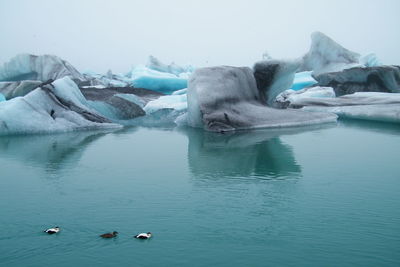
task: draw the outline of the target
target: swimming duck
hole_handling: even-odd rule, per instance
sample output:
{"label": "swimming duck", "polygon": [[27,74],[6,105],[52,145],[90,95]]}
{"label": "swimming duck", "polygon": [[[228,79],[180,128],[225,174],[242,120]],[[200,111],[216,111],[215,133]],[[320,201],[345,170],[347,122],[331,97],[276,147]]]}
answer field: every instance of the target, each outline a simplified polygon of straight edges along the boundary
{"label": "swimming duck", "polygon": [[146,232],[148,233],[141,233],[134,236],[134,238],[141,239],[148,239],[152,237],[152,233],[150,232]]}
{"label": "swimming duck", "polygon": [[52,234],[58,233],[60,230],[61,229],[57,226],[53,228],[50,228],[44,231],[45,233]]}
{"label": "swimming duck", "polygon": [[100,235],[100,237],[105,238],[112,238],[116,237],[118,233],[117,231],[113,231],[112,233],[107,233]]}

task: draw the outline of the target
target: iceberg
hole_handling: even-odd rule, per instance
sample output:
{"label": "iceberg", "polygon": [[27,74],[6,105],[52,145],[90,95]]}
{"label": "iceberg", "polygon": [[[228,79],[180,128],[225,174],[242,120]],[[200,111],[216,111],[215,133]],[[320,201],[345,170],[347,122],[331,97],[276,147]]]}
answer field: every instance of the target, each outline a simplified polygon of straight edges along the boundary
{"label": "iceberg", "polygon": [[14,81],[33,80],[44,82],[50,80],[56,80],[68,76],[77,83],[85,81],[85,79],[82,74],[77,71],[72,65],[58,57],[53,55],[43,55],[39,56],[28,54],[19,54],[11,59],[10,61],[3,64],[0,68],[0,81],[5,81],[10,82]]}
{"label": "iceberg", "polygon": [[174,63],[172,63],[168,65],[163,63],[155,57],[153,56],[149,56],[148,62],[146,66],[147,68],[161,72],[170,73],[175,75],[178,76],[183,73],[189,73],[193,72],[194,68],[191,66],[187,66],[183,67],[178,65]]}
{"label": "iceberg", "polygon": [[112,122],[87,106],[87,102],[74,82],[69,77],[65,77],[50,84],[45,84],[24,96],[14,98],[5,102],[0,102],[0,135],[63,132],[79,130],[117,128],[122,127]]}
{"label": "iceberg", "polygon": [[[322,123],[335,122],[337,117],[336,115],[327,113],[314,113],[295,110],[283,110],[271,108],[265,105],[266,92],[261,90],[271,87],[271,80],[263,80],[262,76],[273,78],[270,72],[275,73],[279,65],[273,67],[269,64],[260,64],[255,68],[258,73],[259,82],[257,83],[252,70],[247,67],[235,67],[225,66],[202,68],[196,70],[189,81],[189,85],[187,94],[188,104],[187,121],[189,126],[196,127],[200,127],[208,131],[223,132],[236,130],[262,128],[271,128],[290,127],[310,125]],[[282,72],[279,77],[284,77],[293,76],[294,67],[289,67],[286,74]],[[287,84],[286,78],[284,83],[277,78],[277,83]],[[266,69],[262,69],[263,65]]]}
{"label": "iceberg", "polygon": [[171,73],[163,72],[151,69],[144,66],[139,65],[134,68],[130,73],[129,77],[130,76],[133,86],[139,88],[143,88],[165,93],[170,93],[174,91],[182,89],[187,88],[187,77],[181,77]]}
{"label": "iceberg", "polygon": [[[299,62],[297,61],[268,60],[264,60],[256,63],[253,68],[255,78],[258,90],[260,96],[262,101],[266,103],[270,106],[272,106],[277,96],[282,92],[290,88],[293,83],[296,71],[299,66]],[[238,80],[242,82],[242,79]]]}
{"label": "iceberg", "polygon": [[146,115],[142,117],[138,118],[134,121],[131,123],[135,125],[150,126],[152,127],[157,126],[171,126],[175,127],[177,124],[176,122],[177,118],[185,114],[187,110],[187,102],[186,93],[181,95],[170,95],[162,96],[157,99],[151,101],[146,104],[144,108]]}
{"label": "iceberg", "polygon": [[6,99],[4,95],[0,93],[0,102],[6,101]]}
{"label": "iceberg", "polygon": [[324,34],[320,32],[314,32],[311,36],[312,42],[310,50],[307,54],[303,56],[302,60],[302,64],[299,71],[313,71],[315,75],[331,72],[340,71],[344,69],[361,66],[360,61],[360,55],[345,48],[340,45],[330,38]]}
{"label": "iceberg", "polygon": [[357,92],[383,92],[400,93],[400,66],[379,66],[377,67],[353,68],[344,70],[340,72],[335,72],[316,75],[315,78],[318,82],[318,86],[331,87],[335,90],[336,95],[340,96]]}

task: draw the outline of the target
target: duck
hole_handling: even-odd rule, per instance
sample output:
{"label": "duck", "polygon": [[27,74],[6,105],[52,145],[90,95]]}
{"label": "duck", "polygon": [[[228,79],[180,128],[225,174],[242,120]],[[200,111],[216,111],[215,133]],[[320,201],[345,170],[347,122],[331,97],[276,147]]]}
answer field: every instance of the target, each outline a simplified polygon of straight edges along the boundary
{"label": "duck", "polygon": [[100,235],[100,237],[105,238],[112,238],[116,237],[118,233],[117,231],[113,231],[112,233],[107,233]]}
{"label": "duck", "polygon": [[55,234],[59,232],[60,230],[60,229],[57,225],[56,227],[50,228],[44,231],[46,233],[51,234]]}
{"label": "duck", "polygon": [[146,232],[148,233],[140,233],[134,236],[134,238],[141,239],[148,239],[152,237],[152,233],[150,232]]}

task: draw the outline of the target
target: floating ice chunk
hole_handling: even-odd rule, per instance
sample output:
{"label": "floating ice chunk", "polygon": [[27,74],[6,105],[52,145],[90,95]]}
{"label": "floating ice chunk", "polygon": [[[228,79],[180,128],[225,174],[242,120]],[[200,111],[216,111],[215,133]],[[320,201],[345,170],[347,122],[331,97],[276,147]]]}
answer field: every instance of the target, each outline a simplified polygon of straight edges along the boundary
{"label": "floating ice chunk", "polygon": [[[213,67],[197,69],[189,81],[188,94],[188,110],[187,121],[190,126],[203,128],[207,130],[220,132],[243,129],[287,127],[302,126],[336,121],[337,116],[333,114],[315,113],[311,113],[295,110],[283,110],[275,109],[265,106],[264,95],[260,88],[268,88],[268,83],[261,83],[259,89],[257,87],[256,80],[251,69],[246,67],[238,67],[221,66],[217,67]],[[292,72],[293,68],[288,68],[288,72]],[[261,67],[256,69],[261,71]],[[264,74],[269,76],[269,72]]]}
{"label": "floating ice chunk", "polygon": [[182,94],[184,95],[174,95],[162,96],[159,98],[155,100],[149,102],[144,108],[145,112],[148,114],[150,114],[162,109],[173,109],[177,111],[183,112],[186,111],[187,107],[187,98],[186,94]]}
{"label": "floating ice chunk", "polygon": [[143,66],[137,66],[131,71],[130,76],[132,80],[132,85],[137,88],[143,88],[152,90],[160,92],[169,93],[178,90],[183,89],[187,87],[187,79],[179,77],[171,73],[161,72],[147,68]]}
{"label": "floating ice chunk", "polygon": [[71,77],[75,82],[81,82],[85,80],[82,74],[77,71],[73,66],[66,61],[56,56],[48,55],[37,56],[28,54],[19,54],[11,59],[10,61],[3,64],[0,68],[0,81],[12,81],[33,80],[46,81],[50,79],[55,80],[67,76]]}
{"label": "floating ice chunk", "polygon": [[0,93],[0,102],[6,101],[6,99],[4,95]]}
{"label": "floating ice chunk", "polygon": [[383,65],[374,53],[369,53],[371,54],[366,55],[362,57],[361,56],[360,62],[367,67],[374,67]]}
{"label": "floating ice chunk", "polygon": [[303,61],[299,71],[314,71],[314,75],[331,72],[340,71],[344,69],[358,66],[362,66],[359,62],[360,56],[359,54],[351,51],[343,47],[330,38],[324,34],[320,32],[314,32],[311,36],[312,42],[311,47],[308,53],[303,57]]}
{"label": "floating ice chunk", "polygon": [[316,98],[302,99],[301,103],[296,103],[300,106],[303,106],[302,110],[309,111],[335,113],[341,118],[348,118],[357,119],[378,121],[400,123],[400,93],[387,93],[365,92],[356,93],[335,98]]}
{"label": "floating ice chunk", "polygon": [[257,62],[254,66],[253,69],[258,91],[262,101],[266,103],[270,106],[272,106],[277,96],[282,92],[290,88],[293,83],[294,77],[300,63],[296,61],[270,60]]}
{"label": "floating ice chunk", "polygon": [[295,90],[295,91],[300,90],[304,88],[309,87],[317,83],[317,82],[312,76],[313,71],[306,71],[304,72],[300,72],[295,74],[294,80],[292,85],[290,89]]}
{"label": "floating ice chunk", "polygon": [[327,87],[315,87],[307,88],[297,91],[290,89],[283,92],[276,98],[277,106],[282,108],[291,107],[295,107],[304,106],[306,103],[316,101],[314,98],[335,98],[335,93],[333,88]]}

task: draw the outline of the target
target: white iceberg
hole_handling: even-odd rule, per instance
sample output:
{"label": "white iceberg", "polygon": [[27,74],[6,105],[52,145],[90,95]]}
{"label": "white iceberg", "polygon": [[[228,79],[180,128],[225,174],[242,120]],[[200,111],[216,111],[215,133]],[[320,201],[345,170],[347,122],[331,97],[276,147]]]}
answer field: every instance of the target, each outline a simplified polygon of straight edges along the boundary
{"label": "white iceberg", "polygon": [[36,89],[23,97],[17,97],[5,102],[0,102],[0,135],[15,134],[65,132],[77,130],[99,129],[110,128],[117,128],[121,126],[112,123],[87,106],[86,101],[76,85],[69,77],[65,77],[54,82],[50,85],[46,85]]}

